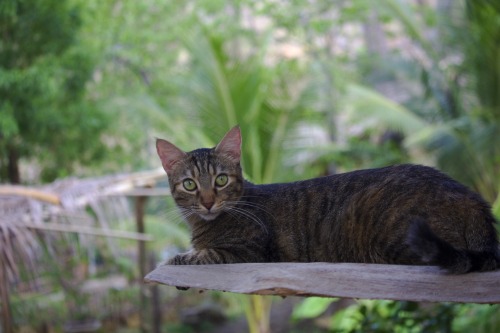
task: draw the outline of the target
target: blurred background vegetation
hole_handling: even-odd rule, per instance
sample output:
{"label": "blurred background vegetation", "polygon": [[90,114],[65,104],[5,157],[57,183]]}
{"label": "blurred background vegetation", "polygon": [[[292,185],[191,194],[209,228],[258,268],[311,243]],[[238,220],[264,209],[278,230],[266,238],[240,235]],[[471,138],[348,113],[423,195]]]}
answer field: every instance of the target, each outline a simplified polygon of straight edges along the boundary
{"label": "blurred background vegetation", "polygon": [[[258,183],[294,180],[362,168],[408,162],[434,165],[482,194],[493,206],[496,216],[500,218],[500,2],[496,0],[337,0],[333,1],[225,0],[174,1],[156,0],[1,0],[0,5],[0,179],[2,183],[37,185],[70,176],[91,176],[159,168],[154,148],[154,137],[167,138],[186,150],[214,145],[232,125],[240,124],[243,135],[243,166],[247,177]],[[398,302],[354,302],[327,316],[328,310],[339,301],[311,299],[295,308],[293,321],[310,320],[317,331],[381,332],[462,331],[500,332],[499,306],[410,304]],[[164,237],[152,247],[159,253],[170,245],[187,246],[187,232],[171,212],[173,204],[160,201],[148,205],[147,232]],[[181,296],[171,291],[163,293],[164,303],[172,307],[208,299],[222,306],[229,316],[237,316],[246,310],[234,296]],[[20,299],[15,321],[20,325],[34,321],[33,327],[59,327],[64,311],[46,307],[47,313],[59,313],[48,321]],[[170,314],[163,319],[171,331],[190,331],[189,326],[176,326],[180,318]],[[111,295],[110,304],[132,298],[134,292]],[[112,264],[128,273],[130,264],[123,260]],[[55,299],[44,303],[60,306]]]}

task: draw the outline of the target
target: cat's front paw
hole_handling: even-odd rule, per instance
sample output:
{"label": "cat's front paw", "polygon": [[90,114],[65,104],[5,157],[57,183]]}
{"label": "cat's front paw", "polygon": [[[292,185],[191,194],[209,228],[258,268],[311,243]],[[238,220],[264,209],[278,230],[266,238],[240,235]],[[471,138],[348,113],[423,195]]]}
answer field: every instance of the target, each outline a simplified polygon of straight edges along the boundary
{"label": "cat's front paw", "polygon": [[[157,267],[163,266],[166,265],[186,265],[185,259],[181,253],[180,255],[176,255],[176,256],[166,261],[161,262]],[[179,290],[186,290],[191,289],[188,287],[175,286]]]}
{"label": "cat's front paw", "polygon": [[156,266],[159,267],[167,265],[185,265],[190,264],[186,261],[188,260],[181,254],[180,254],[167,260],[161,262]]}
{"label": "cat's front paw", "polygon": [[220,264],[227,263],[233,261],[228,261],[226,256],[226,261],[222,260],[223,259],[217,251],[212,249],[204,249],[199,251],[193,250],[183,253],[179,254],[167,261],[166,265],[191,265],[214,264]]}
{"label": "cat's front paw", "polygon": [[168,265],[186,265],[190,264],[189,259],[189,257],[184,254],[179,254],[170,259],[165,263]]}

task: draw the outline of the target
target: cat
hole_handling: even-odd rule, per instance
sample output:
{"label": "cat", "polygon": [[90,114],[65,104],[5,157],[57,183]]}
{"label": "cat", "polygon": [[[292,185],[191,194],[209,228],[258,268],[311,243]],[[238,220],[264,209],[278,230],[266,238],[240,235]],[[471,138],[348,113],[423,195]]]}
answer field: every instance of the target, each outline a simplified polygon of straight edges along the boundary
{"label": "cat", "polygon": [[192,231],[192,250],[175,256],[165,263],[173,265],[275,262],[339,262],[420,265],[437,265],[451,273],[457,274],[478,271],[494,270],[500,267],[500,249],[495,228],[495,219],[488,204],[477,194],[451,178],[431,167],[409,164],[362,170],[289,183],[260,185],[253,184],[243,179],[241,164],[241,133],[238,126],[229,131],[215,148],[203,148],[185,152],[166,140],[157,139],[156,146],[162,165],[168,176],[172,196]]}

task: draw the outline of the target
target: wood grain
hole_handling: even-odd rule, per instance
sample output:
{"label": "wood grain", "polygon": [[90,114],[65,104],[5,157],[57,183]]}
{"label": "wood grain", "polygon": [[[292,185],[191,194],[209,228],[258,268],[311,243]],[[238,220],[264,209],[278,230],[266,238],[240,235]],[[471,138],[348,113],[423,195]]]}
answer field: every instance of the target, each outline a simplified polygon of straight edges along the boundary
{"label": "wood grain", "polygon": [[146,283],[157,283],[172,286],[225,291],[248,294],[291,296],[311,296],[418,301],[435,302],[500,303],[500,271],[451,275],[434,266],[414,266],[340,263],[254,263],[250,264],[202,265],[189,265],[181,266],[165,265],[157,268],[145,277]]}

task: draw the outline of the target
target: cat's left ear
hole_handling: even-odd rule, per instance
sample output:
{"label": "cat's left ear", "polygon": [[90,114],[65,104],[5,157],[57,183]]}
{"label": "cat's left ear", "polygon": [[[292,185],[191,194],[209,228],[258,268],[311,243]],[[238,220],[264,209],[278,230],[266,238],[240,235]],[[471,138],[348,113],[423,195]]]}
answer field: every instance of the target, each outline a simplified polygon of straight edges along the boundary
{"label": "cat's left ear", "polygon": [[216,145],[215,151],[220,154],[222,154],[226,156],[235,162],[240,162],[241,154],[241,143],[242,141],[241,136],[241,132],[239,126],[235,126],[228,132],[217,146]]}

